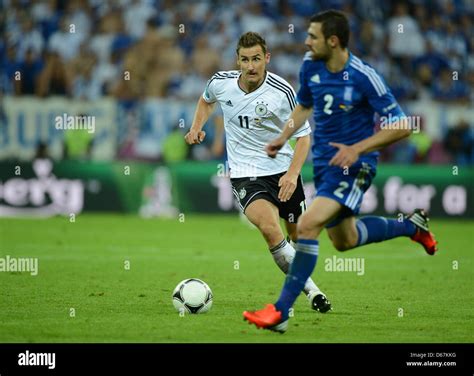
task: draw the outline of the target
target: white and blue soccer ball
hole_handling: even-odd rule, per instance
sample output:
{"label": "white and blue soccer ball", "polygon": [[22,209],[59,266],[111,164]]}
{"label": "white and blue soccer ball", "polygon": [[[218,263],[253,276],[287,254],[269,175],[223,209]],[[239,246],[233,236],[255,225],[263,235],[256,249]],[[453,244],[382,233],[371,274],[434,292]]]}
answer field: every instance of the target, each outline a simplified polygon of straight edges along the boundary
{"label": "white and blue soccer ball", "polygon": [[172,298],[174,307],[181,313],[199,314],[208,312],[212,308],[213,297],[212,292],[208,285],[202,280],[194,278],[190,278],[182,281],[177,285],[173,292]]}

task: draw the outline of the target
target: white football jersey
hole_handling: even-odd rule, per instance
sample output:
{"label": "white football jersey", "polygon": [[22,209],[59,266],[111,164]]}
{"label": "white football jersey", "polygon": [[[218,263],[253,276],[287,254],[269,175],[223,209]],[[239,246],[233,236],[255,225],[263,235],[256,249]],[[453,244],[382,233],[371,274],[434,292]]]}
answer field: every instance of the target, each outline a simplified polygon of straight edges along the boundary
{"label": "white football jersey", "polygon": [[[292,87],[278,75],[267,72],[263,82],[254,92],[246,93],[239,87],[238,82],[240,71],[233,70],[215,73],[209,81],[203,94],[203,99],[209,103],[219,102],[223,112],[226,137],[226,145],[231,178],[264,176],[277,174],[288,170],[293,157],[293,150],[287,142],[275,158],[269,158],[264,149],[266,144],[280,135],[296,104],[295,93]],[[301,137],[312,133],[308,121],[295,133],[293,137]]]}

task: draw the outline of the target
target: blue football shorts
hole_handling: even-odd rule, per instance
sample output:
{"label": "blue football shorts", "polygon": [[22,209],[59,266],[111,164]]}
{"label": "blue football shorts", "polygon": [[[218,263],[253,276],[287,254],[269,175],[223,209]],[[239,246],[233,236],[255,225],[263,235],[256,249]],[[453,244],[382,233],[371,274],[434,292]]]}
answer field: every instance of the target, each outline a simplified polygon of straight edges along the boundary
{"label": "blue football shorts", "polygon": [[326,228],[334,227],[346,218],[359,214],[360,208],[364,194],[370,186],[376,174],[376,166],[368,163],[359,161],[346,170],[337,166],[314,166],[314,180],[316,191],[316,197],[326,197],[335,200],[341,204],[343,208],[337,217],[326,226]]}

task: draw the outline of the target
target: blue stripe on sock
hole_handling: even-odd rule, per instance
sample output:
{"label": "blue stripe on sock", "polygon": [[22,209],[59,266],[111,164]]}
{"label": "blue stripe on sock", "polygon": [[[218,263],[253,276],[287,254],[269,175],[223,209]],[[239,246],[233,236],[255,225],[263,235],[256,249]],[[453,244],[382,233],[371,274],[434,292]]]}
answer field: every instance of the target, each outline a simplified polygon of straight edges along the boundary
{"label": "blue stripe on sock", "polygon": [[316,245],[316,247],[319,243],[318,240],[312,239],[298,239],[297,242],[297,244],[301,244]]}
{"label": "blue stripe on sock", "polygon": [[307,244],[303,244],[299,243],[297,248],[299,252],[303,252],[305,253],[318,255],[318,248],[317,244],[313,244],[311,245]]}

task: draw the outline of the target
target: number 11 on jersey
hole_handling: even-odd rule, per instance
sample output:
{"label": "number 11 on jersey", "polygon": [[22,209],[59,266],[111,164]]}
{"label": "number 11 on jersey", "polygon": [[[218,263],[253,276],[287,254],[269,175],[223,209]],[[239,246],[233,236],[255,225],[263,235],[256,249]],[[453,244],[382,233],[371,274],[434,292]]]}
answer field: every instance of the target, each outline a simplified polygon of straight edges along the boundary
{"label": "number 11 on jersey", "polygon": [[249,129],[249,120],[248,116],[243,116],[239,115],[238,117],[240,122],[240,127],[244,128],[243,120],[245,120],[245,128],[248,129]]}

